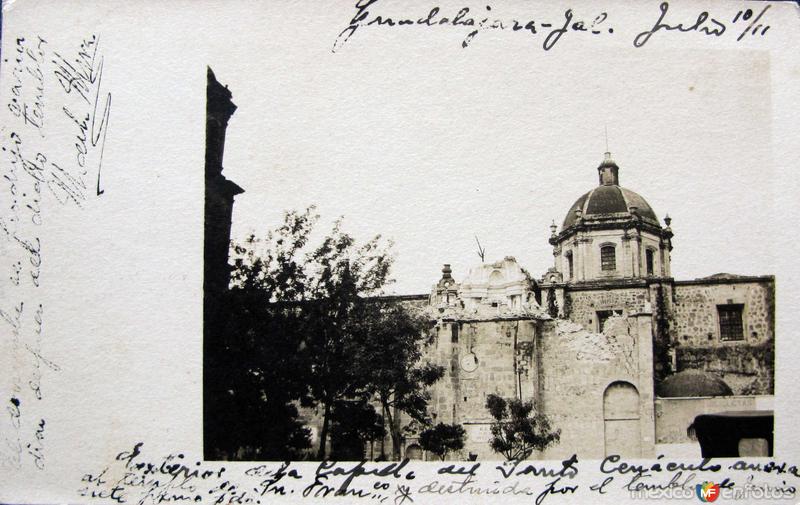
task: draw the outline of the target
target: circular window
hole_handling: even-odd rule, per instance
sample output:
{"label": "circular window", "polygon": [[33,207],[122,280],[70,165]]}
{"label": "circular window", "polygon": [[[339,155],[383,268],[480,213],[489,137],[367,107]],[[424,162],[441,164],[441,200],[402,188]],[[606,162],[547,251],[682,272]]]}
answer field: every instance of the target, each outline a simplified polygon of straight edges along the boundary
{"label": "circular window", "polygon": [[477,357],[474,353],[470,352],[470,353],[463,357],[460,363],[463,370],[467,372],[473,372],[477,369],[478,365],[478,361]]}

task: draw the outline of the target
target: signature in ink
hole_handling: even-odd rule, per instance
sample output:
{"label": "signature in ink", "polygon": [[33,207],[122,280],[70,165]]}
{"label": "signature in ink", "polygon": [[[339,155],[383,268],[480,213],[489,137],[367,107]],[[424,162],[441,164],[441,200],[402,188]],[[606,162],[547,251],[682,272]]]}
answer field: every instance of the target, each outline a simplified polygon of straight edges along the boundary
{"label": "signature in ink", "polygon": [[111,109],[112,97],[110,92],[102,93],[102,81],[104,66],[104,57],[98,53],[100,38],[96,35],[92,35],[81,43],[77,56],[69,60],[54,50],[55,57],[52,61],[56,68],[54,73],[64,92],[70,95],[75,94],[92,109],[83,114],[74,112],[64,105],[62,111],[78,128],[75,146],[77,164],[81,169],[85,168],[86,157],[91,149],[99,149],[99,158],[97,169],[96,194],[101,195],[104,191],[101,187],[101,174],[105,143]]}

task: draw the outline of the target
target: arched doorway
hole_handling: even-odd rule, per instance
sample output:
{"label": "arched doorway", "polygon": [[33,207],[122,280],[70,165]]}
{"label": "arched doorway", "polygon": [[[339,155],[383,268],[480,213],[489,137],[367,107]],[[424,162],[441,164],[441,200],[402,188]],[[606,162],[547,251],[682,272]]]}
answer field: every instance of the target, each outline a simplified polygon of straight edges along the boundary
{"label": "arched doorway", "polygon": [[609,385],[604,392],[603,401],[605,456],[616,454],[624,457],[641,457],[641,438],[639,392],[633,384],[623,381],[618,381]]}
{"label": "arched doorway", "polygon": [[406,448],[405,457],[411,460],[419,460],[423,459],[423,453],[422,448],[417,444],[415,443],[410,445]]}

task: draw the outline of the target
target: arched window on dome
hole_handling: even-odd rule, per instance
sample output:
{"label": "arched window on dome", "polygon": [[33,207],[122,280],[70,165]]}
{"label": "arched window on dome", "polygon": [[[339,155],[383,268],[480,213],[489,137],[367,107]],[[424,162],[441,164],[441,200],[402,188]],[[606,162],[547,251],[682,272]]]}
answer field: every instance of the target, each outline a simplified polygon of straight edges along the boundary
{"label": "arched window on dome", "polygon": [[567,271],[568,279],[573,279],[573,256],[572,251],[568,251],[565,253],[565,257],[567,262]]}
{"label": "arched window on dome", "polygon": [[616,261],[615,246],[610,244],[602,246],[600,250],[601,262],[601,271],[616,271]]}

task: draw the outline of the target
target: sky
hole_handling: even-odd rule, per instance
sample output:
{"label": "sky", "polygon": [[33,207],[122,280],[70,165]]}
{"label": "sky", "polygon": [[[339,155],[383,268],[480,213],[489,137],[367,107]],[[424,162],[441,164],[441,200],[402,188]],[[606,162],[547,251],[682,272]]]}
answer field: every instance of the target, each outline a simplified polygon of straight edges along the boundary
{"label": "sky", "polygon": [[[765,51],[637,49],[628,44],[586,46],[576,52],[568,40],[547,53],[526,38],[491,32],[481,33],[466,50],[461,47],[462,32],[360,31],[337,53],[330,52],[338,27],[345,27],[352,12],[345,8],[326,19],[298,18],[263,30],[236,30],[235,45],[224,40],[211,44],[208,61],[220,81],[229,86],[238,109],[229,124],[224,163],[226,176],[246,190],[235,201],[232,234],[234,239],[276,228],[284,211],[316,205],[325,230],[334,219],[343,215],[346,230],[362,241],[378,233],[393,240],[396,259],[389,294],[426,293],[437,280],[443,263],[450,263],[457,281],[479,262],[475,235],[485,248],[487,262],[513,256],[537,279],[554,263],[548,241],[551,221],[559,225],[574,200],[597,185],[597,169],[607,145],[620,167],[620,184],[644,196],[661,220],[668,213],[673,219],[672,276],[686,280],[722,272],[747,275],[774,274],[773,254],[768,245],[776,223],[772,191],[770,64]],[[257,25],[264,13],[256,10],[247,22]]]}

